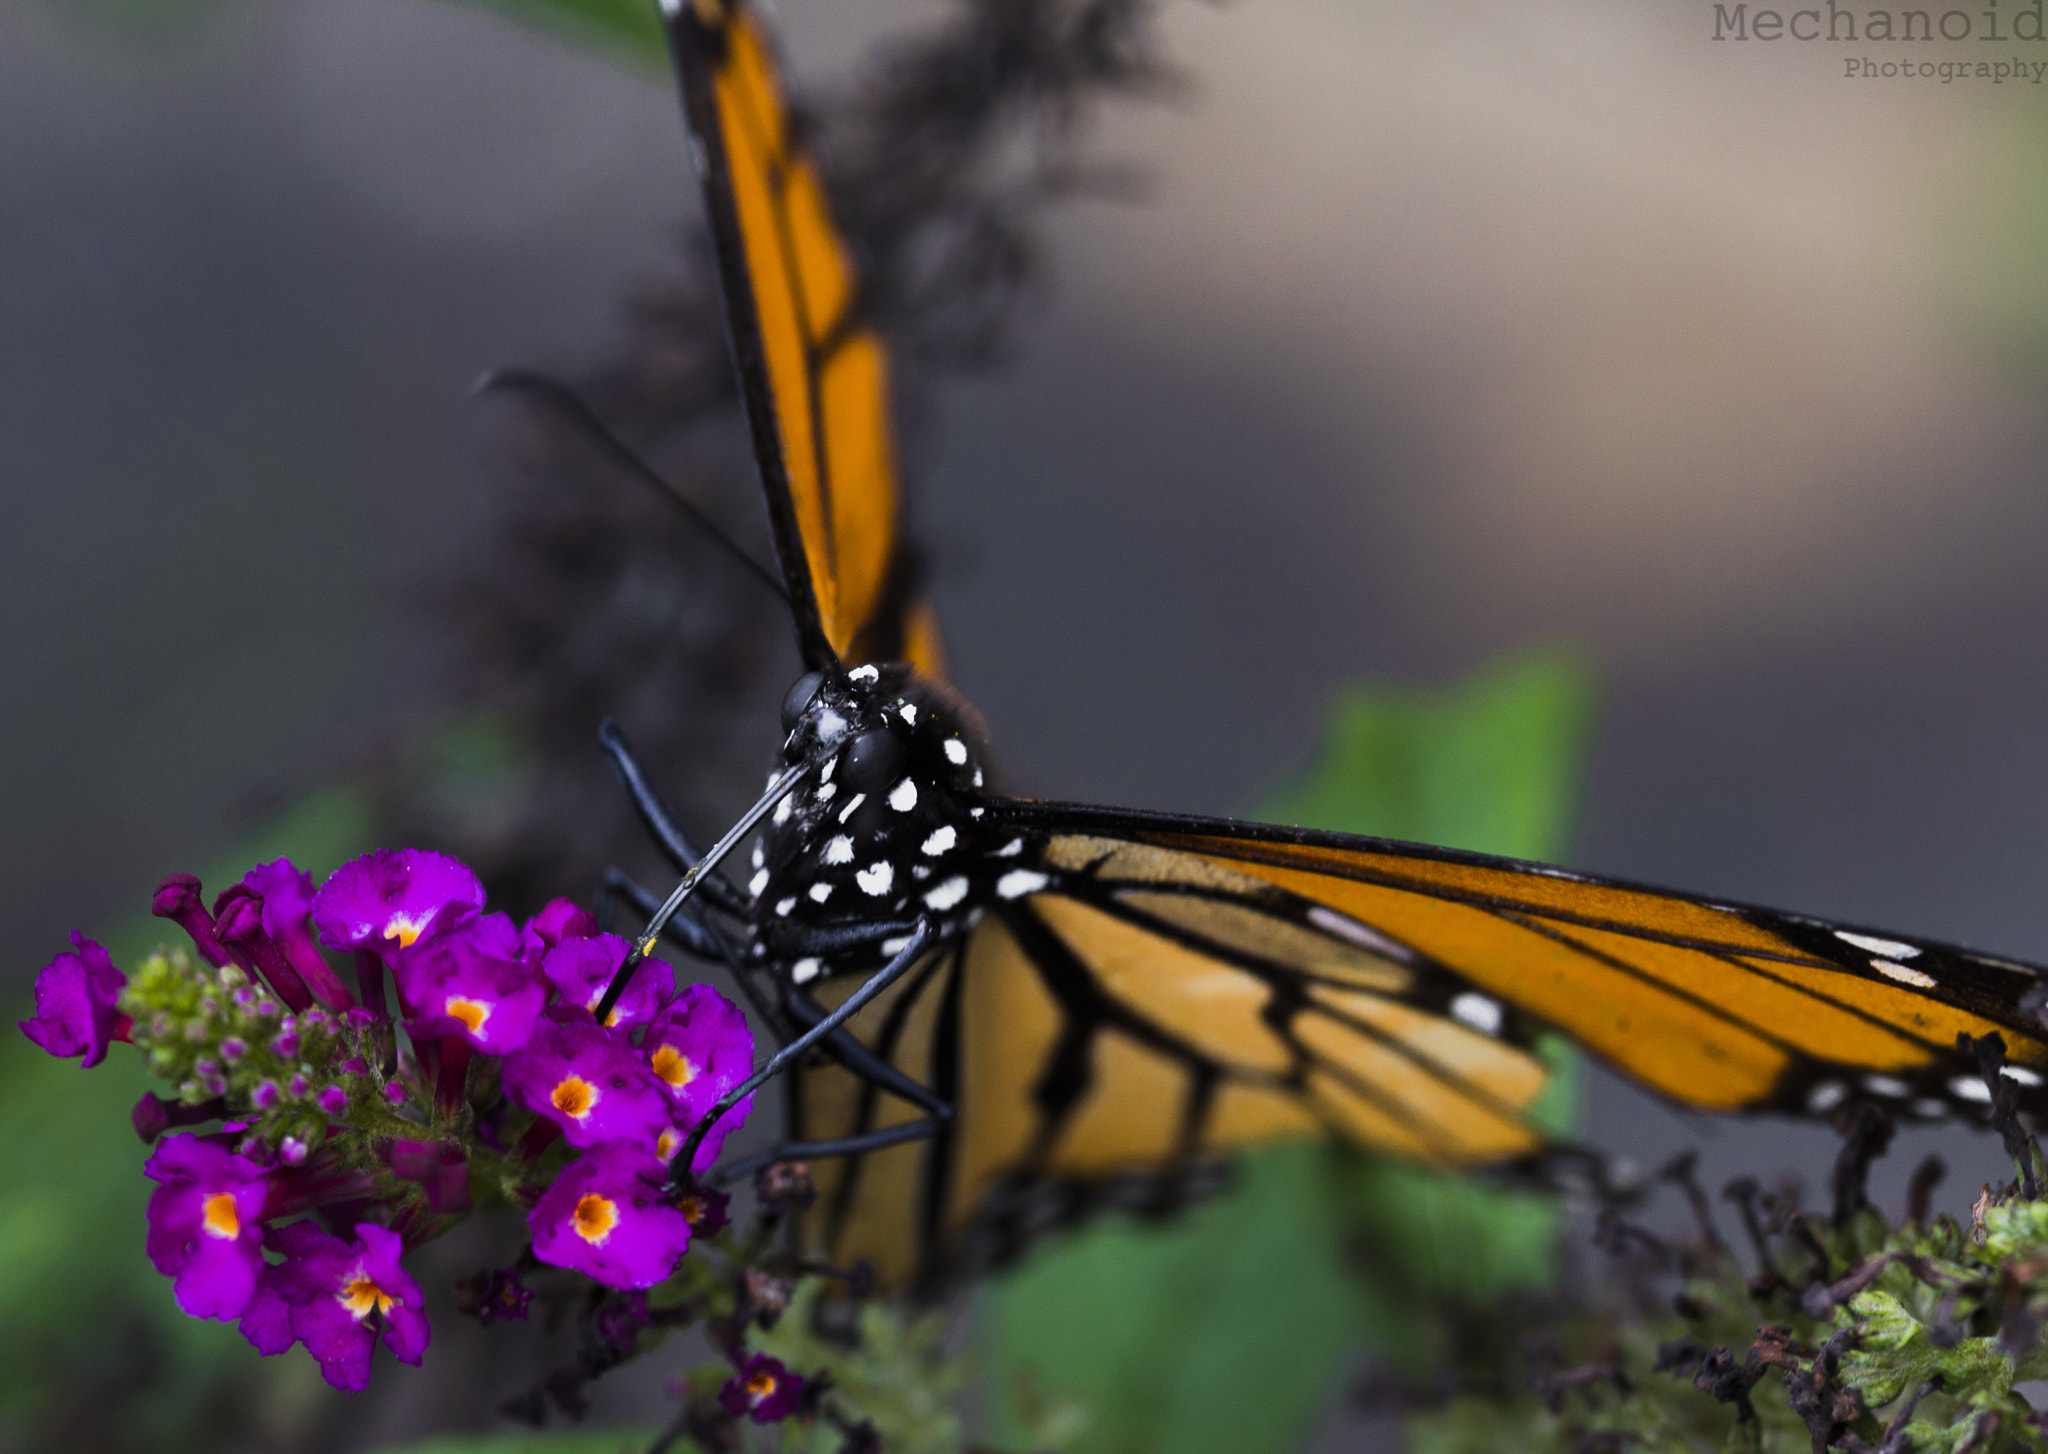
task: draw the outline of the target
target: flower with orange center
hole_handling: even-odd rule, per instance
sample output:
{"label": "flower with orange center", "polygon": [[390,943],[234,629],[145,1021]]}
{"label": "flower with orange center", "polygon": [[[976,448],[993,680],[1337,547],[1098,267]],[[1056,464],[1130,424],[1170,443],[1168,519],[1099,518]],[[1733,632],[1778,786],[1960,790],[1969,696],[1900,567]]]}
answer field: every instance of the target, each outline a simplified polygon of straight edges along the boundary
{"label": "flower with orange center", "polygon": [[434,931],[397,960],[396,973],[403,1002],[421,1007],[407,1028],[416,1037],[456,1036],[485,1051],[503,1056],[525,1047],[546,1004],[549,987],[537,970],[537,943],[504,914],[475,915],[450,929]]}
{"label": "flower with orange center", "polygon": [[492,1006],[482,1001],[458,996],[449,996],[444,1003],[444,1014],[467,1028],[472,1036],[481,1036],[485,1024],[490,1017]]}
{"label": "flower with orange center", "polygon": [[224,1239],[235,1239],[241,1231],[241,1221],[235,1193],[223,1191],[207,1197],[203,1204],[202,1226],[208,1235]]}
{"label": "flower with orange center", "polygon": [[174,1279],[178,1304],[189,1316],[230,1320],[242,1317],[265,1266],[263,1243],[271,1177],[262,1166],[209,1140],[189,1133],[161,1139],[145,1167],[145,1173],[158,1184],[147,1206],[147,1254],[159,1272]]}
{"label": "flower with orange center", "polygon": [[744,1415],[759,1423],[776,1422],[795,1411],[804,1380],[801,1376],[791,1373],[779,1360],[759,1354],[749,1355],[719,1393],[719,1401],[728,1412],[736,1416]]}
{"label": "flower with orange center", "polygon": [[599,1089],[577,1075],[572,1075],[557,1083],[550,1094],[550,1101],[557,1110],[580,1122],[585,1120],[601,1099]]}
{"label": "flower with orange center", "polygon": [[372,1312],[388,1313],[397,1300],[366,1273],[359,1270],[343,1286],[338,1298],[344,1308],[359,1321],[369,1316]]}
{"label": "flower with orange center", "polygon": [[[594,1014],[632,948],[631,941],[609,932],[563,940],[548,950],[541,962],[542,971],[559,991],[565,1003],[579,1005]],[[629,1031],[649,1022],[675,996],[675,971],[668,962],[652,958],[642,961],[604,1023],[607,1028]]]}
{"label": "flower with orange center", "polygon": [[679,1090],[697,1077],[699,1070],[682,1051],[670,1044],[663,1043],[656,1047],[651,1058],[651,1067],[656,1076],[673,1089]]}
{"label": "flower with orange center", "polygon": [[327,1235],[312,1218],[274,1229],[268,1248],[285,1259],[268,1267],[241,1327],[245,1337],[264,1355],[275,1355],[300,1341],[320,1365],[325,1379],[335,1387],[358,1391],[368,1384],[375,1347],[381,1342],[398,1359],[418,1365],[430,1339],[420,1288],[400,1263],[405,1248],[401,1234],[372,1223],[358,1223],[350,1240]]}
{"label": "flower with orange center", "polygon": [[558,1125],[571,1146],[586,1148],[609,1142],[628,1142],[649,1148],[670,1121],[668,1093],[630,1042],[603,1029],[578,1007],[557,1006],[541,1016],[527,1045],[504,1059],[503,1086],[510,1099]]}
{"label": "flower with orange center", "polygon": [[619,1209],[616,1202],[596,1192],[584,1194],[577,1202],[571,1219],[575,1233],[593,1245],[602,1245],[619,1223]]}
{"label": "flower with orange center", "polygon": [[666,1280],[690,1245],[692,1229],[684,1215],[662,1201],[667,1169],[651,1155],[616,1141],[592,1148],[567,1166],[529,1214],[533,1253],[541,1262],[578,1272],[610,1288],[645,1289]]}

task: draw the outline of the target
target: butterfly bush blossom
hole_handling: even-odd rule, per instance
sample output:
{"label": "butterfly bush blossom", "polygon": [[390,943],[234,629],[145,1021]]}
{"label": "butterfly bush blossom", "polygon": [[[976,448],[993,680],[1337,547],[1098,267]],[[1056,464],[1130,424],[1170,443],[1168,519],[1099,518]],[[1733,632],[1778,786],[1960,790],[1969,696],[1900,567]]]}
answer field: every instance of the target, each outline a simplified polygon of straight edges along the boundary
{"label": "butterfly bush blossom", "polygon": [[[482,1320],[526,1317],[527,1277],[552,1268],[589,1281],[622,1350],[660,1316],[645,1294],[677,1278],[693,1239],[720,1235],[726,1198],[670,1165],[701,1120],[753,1070],[753,1039],[742,1012],[707,984],[678,985],[672,965],[648,959],[603,1025],[593,1013],[632,946],[563,899],[523,923],[488,911],[477,875],[445,854],[409,849],[374,852],[345,865],[320,886],[286,859],[258,866],[206,906],[197,878],[173,874],[154,895],[153,912],[182,928],[190,944],[162,949],[125,972],[81,934],[41,972],[26,1035],[50,1054],[100,1064],[115,1041],[132,1044],[172,1093],[144,1095],[131,1120],[151,1150],[145,1250],[189,1316],[231,1322],[265,1356],[302,1344],[337,1388],[365,1388],[376,1346],[417,1365],[431,1335],[405,1256],[479,1208],[511,1206],[526,1216],[531,1246],[514,1267],[487,1274],[467,1303]],[[727,1340],[749,1419],[794,1411],[801,1377],[753,1363],[737,1333]],[[745,1099],[704,1132],[691,1171],[706,1172],[751,1105]]]}

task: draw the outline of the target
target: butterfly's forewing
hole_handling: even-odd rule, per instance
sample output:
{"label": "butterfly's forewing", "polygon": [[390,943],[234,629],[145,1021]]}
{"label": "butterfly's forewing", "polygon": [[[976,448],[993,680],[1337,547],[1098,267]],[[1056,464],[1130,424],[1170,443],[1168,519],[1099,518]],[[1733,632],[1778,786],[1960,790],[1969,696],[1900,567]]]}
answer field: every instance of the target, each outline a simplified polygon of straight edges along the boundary
{"label": "butterfly's forewing", "polygon": [[671,42],[700,169],[724,288],[734,356],[779,555],[792,599],[807,666],[902,659],[935,676],[941,665],[935,625],[915,593],[901,528],[901,504],[889,398],[889,367],[882,341],[861,315],[857,280],[813,162],[798,141],[763,31],[745,6],[720,0],[671,5],[665,0]]}

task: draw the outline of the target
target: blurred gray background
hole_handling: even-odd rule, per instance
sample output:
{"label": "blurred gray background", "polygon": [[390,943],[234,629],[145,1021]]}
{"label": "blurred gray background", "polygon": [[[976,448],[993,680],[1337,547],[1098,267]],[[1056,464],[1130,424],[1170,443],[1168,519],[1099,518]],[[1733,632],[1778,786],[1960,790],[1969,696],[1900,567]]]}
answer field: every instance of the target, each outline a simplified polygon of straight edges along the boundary
{"label": "blurred gray background", "polygon": [[[1173,0],[1165,35],[1194,84],[1179,102],[1107,112],[1095,150],[1146,169],[1146,201],[1066,209],[1016,366],[939,395],[910,461],[958,682],[982,707],[1020,785],[1037,793],[1218,813],[1243,805],[1310,751],[1328,691],[1352,679],[1443,683],[1500,653],[1544,641],[1582,646],[1607,686],[1576,865],[2048,960],[2048,273],[2048,87],[1847,81],[1840,47],[1713,44],[1709,7],[1694,3]],[[123,0],[0,0],[0,821],[0,916],[19,987],[71,929],[130,913],[164,873],[207,857],[269,802],[443,713],[446,658],[420,608],[421,589],[484,518],[506,446],[504,414],[463,397],[479,369],[508,361],[587,369],[618,342],[621,298],[662,264],[695,203],[668,84],[437,0],[224,0],[136,27]],[[779,20],[800,83],[839,84],[876,40],[938,12],[913,0],[785,0]],[[1825,1134],[1705,1127],[1597,1085],[1591,1130],[1646,1157],[1699,1135],[1752,1166],[1828,1155]],[[1997,1160],[1947,1137],[1943,1149],[1981,1179]]]}

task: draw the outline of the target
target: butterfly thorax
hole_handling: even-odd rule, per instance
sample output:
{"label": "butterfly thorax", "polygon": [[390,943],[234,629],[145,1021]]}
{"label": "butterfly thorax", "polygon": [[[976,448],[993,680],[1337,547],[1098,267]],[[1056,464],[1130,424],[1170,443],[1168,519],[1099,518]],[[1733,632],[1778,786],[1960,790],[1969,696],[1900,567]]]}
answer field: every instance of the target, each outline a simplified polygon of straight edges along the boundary
{"label": "butterfly thorax", "polygon": [[753,955],[776,964],[798,985],[828,974],[869,971],[902,946],[921,916],[941,933],[958,932],[978,917],[1003,869],[1017,867],[983,828],[984,735],[973,711],[947,690],[898,665],[867,666],[844,673],[813,673],[798,681],[784,704],[784,770],[810,762],[807,780],[780,803],[752,849]]}

